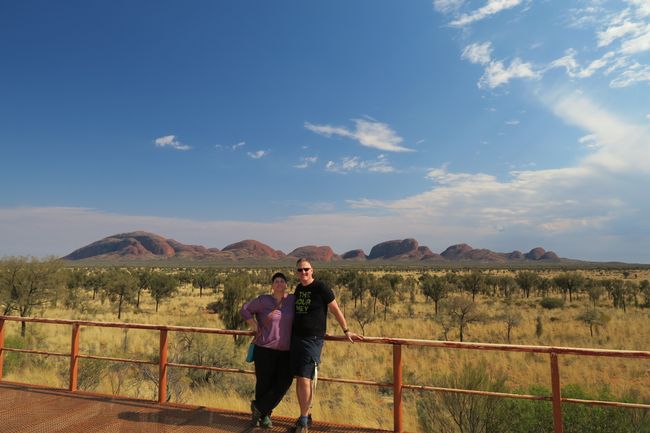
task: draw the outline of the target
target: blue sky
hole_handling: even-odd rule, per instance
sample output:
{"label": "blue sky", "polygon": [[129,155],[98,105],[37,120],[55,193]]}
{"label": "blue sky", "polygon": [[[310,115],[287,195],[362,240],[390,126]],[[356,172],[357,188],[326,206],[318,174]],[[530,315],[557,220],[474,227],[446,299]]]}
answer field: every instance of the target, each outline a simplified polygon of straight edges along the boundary
{"label": "blue sky", "polygon": [[650,263],[650,0],[502,0],[152,1],[40,1],[0,2],[0,255],[62,255],[107,235],[143,229],[185,242],[220,248],[243,239],[256,239],[286,252],[306,244],[331,245],[337,253],[360,247],[367,251],[379,241],[412,237],[438,253],[455,242],[505,252],[542,246],[565,257]]}

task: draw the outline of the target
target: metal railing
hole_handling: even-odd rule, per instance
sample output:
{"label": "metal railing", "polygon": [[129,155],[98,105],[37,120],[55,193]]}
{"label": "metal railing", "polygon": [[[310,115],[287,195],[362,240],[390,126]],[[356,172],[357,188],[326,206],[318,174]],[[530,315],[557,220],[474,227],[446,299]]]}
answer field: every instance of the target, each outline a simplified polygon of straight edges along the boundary
{"label": "metal railing", "polygon": [[[567,403],[643,409],[650,409],[650,404],[568,398],[561,396],[560,372],[558,359],[559,355],[571,355],[593,357],[604,357],[650,359],[650,351],[611,350],[562,347],[498,344],[470,343],[396,338],[366,337],[361,343],[391,345],[393,353],[393,383],[382,383],[373,381],[320,377],[320,381],[393,388],[393,404],[394,432],[403,433],[403,407],[402,394],[404,390],[415,390],[466,394],[493,397],[535,400],[552,402],[554,433],[563,433],[562,404]],[[105,322],[0,316],[0,381],[2,381],[3,358],[4,352],[10,352],[69,357],[70,361],[69,383],[68,391],[77,392],[79,358],[143,364],[158,365],[158,402],[162,404],[167,401],[167,371],[169,367],[199,369],[233,373],[254,374],[254,371],[231,368],[173,363],[168,361],[168,332],[190,332],[242,336],[251,336],[252,332],[208,328]],[[468,350],[535,353],[549,355],[552,394],[548,396],[529,395],[406,384],[402,381],[402,346],[411,346]],[[81,326],[152,330],[160,332],[158,362],[152,361],[107,357],[79,353],[80,331]],[[72,325],[70,353],[62,353],[4,347],[5,321]],[[335,341],[348,341],[345,337],[325,336],[326,340]]]}

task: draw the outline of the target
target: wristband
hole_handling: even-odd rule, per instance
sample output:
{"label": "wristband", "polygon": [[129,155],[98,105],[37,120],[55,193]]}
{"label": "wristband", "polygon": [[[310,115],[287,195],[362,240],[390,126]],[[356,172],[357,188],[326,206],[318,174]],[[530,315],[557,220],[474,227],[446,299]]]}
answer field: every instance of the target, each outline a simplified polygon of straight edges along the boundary
{"label": "wristband", "polygon": [[344,328],[346,329],[343,329],[344,334],[350,332],[348,328]]}

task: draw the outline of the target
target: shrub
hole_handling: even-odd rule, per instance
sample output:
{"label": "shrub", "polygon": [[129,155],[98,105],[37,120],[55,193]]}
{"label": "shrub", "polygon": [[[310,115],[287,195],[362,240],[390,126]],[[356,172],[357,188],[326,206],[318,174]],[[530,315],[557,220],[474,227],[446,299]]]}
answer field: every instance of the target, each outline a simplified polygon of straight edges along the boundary
{"label": "shrub", "polygon": [[544,297],[540,302],[540,304],[543,308],[548,309],[553,309],[562,308],[564,305],[564,300],[560,298],[556,298]]}

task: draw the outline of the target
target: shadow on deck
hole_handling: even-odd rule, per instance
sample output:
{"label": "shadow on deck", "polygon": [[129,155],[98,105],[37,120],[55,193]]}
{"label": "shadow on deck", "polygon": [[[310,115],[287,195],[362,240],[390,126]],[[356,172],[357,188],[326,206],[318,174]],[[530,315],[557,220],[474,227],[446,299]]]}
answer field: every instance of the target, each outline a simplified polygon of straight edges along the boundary
{"label": "shadow on deck", "polygon": [[[154,432],[158,433],[169,432],[179,433],[202,432],[210,433],[225,432],[240,433],[293,432],[294,419],[280,418],[274,420],[273,429],[264,429],[250,426],[250,414],[198,407],[179,405],[164,405],[133,399],[101,396],[92,394],[70,393],[66,391],[4,382],[0,384],[0,433],[23,433],[34,432],[45,433],[66,432],[121,433],[134,432],[143,433]],[[349,433],[353,432],[384,433],[387,431],[366,428],[319,423],[315,423],[309,432]]]}

